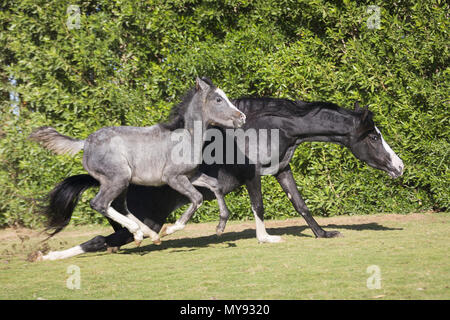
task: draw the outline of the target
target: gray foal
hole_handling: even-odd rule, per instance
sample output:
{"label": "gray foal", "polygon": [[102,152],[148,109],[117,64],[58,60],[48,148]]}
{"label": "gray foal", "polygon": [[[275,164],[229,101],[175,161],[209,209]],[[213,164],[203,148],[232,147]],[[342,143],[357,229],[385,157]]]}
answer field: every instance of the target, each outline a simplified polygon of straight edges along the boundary
{"label": "gray foal", "polygon": [[[46,148],[58,154],[66,153],[75,154],[84,149],[83,166],[88,173],[100,183],[99,191],[91,203],[91,207],[105,216],[127,228],[134,236],[135,241],[139,246],[145,234],[156,243],[160,242],[159,236],[131,214],[126,207],[126,192],[130,183],[148,186],[160,186],[166,184],[187,197],[192,203],[180,219],[186,222],[201,204],[203,200],[202,195],[193,185],[210,188],[217,196],[221,213],[227,209],[216,179],[196,172],[202,158],[202,147],[205,140],[207,127],[211,124],[234,128],[241,127],[245,122],[245,114],[238,110],[229,100],[223,91],[206,78],[197,78],[195,88],[189,91],[185,98],[172,112],[175,116],[169,124],[158,124],[148,127],[137,127],[123,126],[102,128],[88,136],[86,140],[79,140],[62,135],[50,127],[40,127],[30,135],[30,139],[40,142]],[[120,213],[110,206],[115,198],[123,202],[124,213]]]}

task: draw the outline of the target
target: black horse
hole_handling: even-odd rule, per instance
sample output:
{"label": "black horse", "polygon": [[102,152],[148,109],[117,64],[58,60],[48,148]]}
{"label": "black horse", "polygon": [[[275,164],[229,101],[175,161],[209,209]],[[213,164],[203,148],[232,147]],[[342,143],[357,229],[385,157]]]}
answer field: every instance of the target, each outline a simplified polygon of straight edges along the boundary
{"label": "black horse", "polygon": [[[245,98],[234,100],[233,104],[246,115],[247,121],[243,129],[279,129],[279,164],[274,175],[297,211],[304,218],[316,237],[327,238],[340,236],[339,231],[326,231],[321,228],[311,215],[297,188],[289,163],[297,146],[302,142],[315,141],[336,143],[348,147],[357,158],[375,168],[386,171],[393,179],[403,174],[403,162],[390,148],[373,122],[373,113],[366,108],[360,108],[356,102],[354,110],[342,108],[332,103],[322,102],[307,102],[270,98]],[[259,242],[279,242],[282,238],[267,234],[264,224],[264,210],[261,189],[261,174],[264,166],[259,163],[203,164],[199,168],[201,173],[217,178],[224,195],[245,184],[249,194],[256,224],[256,235]],[[186,197],[167,186],[157,187],[130,185],[127,196],[127,204],[130,211],[153,231],[159,233],[169,214],[189,201]],[[99,236],[68,250],[51,252],[45,256],[39,255],[37,260],[51,260],[67,258],[83,253],[114,249],[133,241],[133,235],[125,228],[110,220],[115,232],[107,237]],[[86,186],[85,175],[68,177],[52,191],[50,200],[63,205],[73,204],[79,194]],[[214,199],[214,193],[202,187],[200,190],[206,200]],[[225,226],[222,218],[218,228],[219,234]],[[120,203],[112,203],[116,210],[121,211]]]}

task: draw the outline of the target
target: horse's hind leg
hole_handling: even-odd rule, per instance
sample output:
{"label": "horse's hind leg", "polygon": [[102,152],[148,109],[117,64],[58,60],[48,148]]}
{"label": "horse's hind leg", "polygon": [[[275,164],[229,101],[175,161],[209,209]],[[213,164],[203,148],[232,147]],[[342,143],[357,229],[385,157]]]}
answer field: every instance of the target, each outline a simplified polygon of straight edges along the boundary
{"label": "horse's hind leg", "polygon": [[112,234],[106,237],[102,236],[97,236],[81,244],[66,250],[58,251],[52,251],[45,255],[40,252],[36,252],[34,256],[30,256],[29,259],[31,261],[47,261],[63,259],[70,258],[82,254],[92,252],[98,252],[107,250],[112,252],[121,246],[125,245],[133,241],[133,235],[129,233],[127,229],[121,227]]}
{"label": "horse's hind leg", "polygon": [[173,226],[165,227],[161,230],[161,236],[167,235],[183,229],[193,214],[201,205],[203,201],[203,196],[192,184],[186,176],[182,175],[173,177],[168,180],[167,184],[175,190],[186,196],[191,201],[191,205],[188,208],[176,222]]}
{"label": "horse's hind leg", "polygon": [[96,196],[91,202],[91,207],[105,216],[118,223],[126,228],[133,234],[135,241],[138,245],[142,242],[143,238],[143,233],[140,229],[138,224],[134,221],[121,214],[114,209],[111,204],[114,199],[119,196],[125,191],[128,186],[128,180],[115,180],[113,181],[102,181],[99,192]]}
{"label": "horse's hind leg", "polygon": [[194,186],[206,187],[212,191],[215,195],[218,202],[220,214],[220,221],[216,228],[216,233],[219,237],[223,232],[230,215],[230,211],[229,211],[224,199],[224,195],[220,188],[219,184],[216,178],[214,178],[205,174],[201,173],[200,175],[191,181]]}
{"label": "horse's hind leg", "polygon": [[160,236],[156,232],[151,229],[144,223],[137,218],[128,210],[127,203],[126,198],[127,200],[127,188],[114,200],[112,205],[120,212],[130,219],[138,224],[145,237],[149,237],[153,242],[155,244],[161,244]]}

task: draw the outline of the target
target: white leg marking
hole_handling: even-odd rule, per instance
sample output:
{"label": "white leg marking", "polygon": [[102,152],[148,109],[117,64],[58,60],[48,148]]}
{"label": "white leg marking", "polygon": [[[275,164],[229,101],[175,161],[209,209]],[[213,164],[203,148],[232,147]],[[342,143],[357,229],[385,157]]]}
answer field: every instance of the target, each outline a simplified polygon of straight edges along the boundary
{"label": "white leg marking", "polygon": [[256,226],[256,234],[257,238],[260,243],[276,243],[281,242],[283,241],[281,237],[279,236],[273,236],[268,234],[265,228],[264,222],[260,219],[256,213],[252,205],[252,210],[254,214]]}
{"label": "white leg marking", "polygon": [[144,235],[138,224],[129,218],[121,214],[111,207],[109,207],[107,211],[107,216],[113,220],[120,224],[126,228],[134,235],[134,239],[137,241],[142,241]]}
{"label": "white leg marking", "polygon": [[167,227],[166,232],[166,234],[171,234],[177,231],[181,230],[185,228],[185,224],[183,224],[177,221],[174,225]]}
{"label": "white leg marking", "polygon": [[77,255],[85,253],[85,251],[80,247],[82,246],[76,246],[74,247],[66,250],[60,251],[56,251],[50,252],[46,255],[42,257],[43,262],[44,261],[49,261],[63,259],[69,258]]}
{"label": "white leg marking", "polygon": [[143,232],[144,236],[148,237],[153,241],[159,241],[160,239],[159,235],[138,219],[133,215],[132,214],[128,214],[127,217],[128,218],[131,220],[132,220],[138,224],[141,231]]}

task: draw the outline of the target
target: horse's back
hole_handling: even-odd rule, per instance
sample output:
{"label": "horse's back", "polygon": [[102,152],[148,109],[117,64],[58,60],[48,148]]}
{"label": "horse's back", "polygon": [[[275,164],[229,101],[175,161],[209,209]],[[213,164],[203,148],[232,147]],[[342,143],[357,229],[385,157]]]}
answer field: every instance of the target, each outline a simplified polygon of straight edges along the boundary
{"label": "horse's back", "polygon": [[164,167],[167,156],[167,138],[170,141],[169,133],[158,125],[148,127],[136,127],[126,126],[101,128],[89,136],[86,140],[84,151],[83,164],[86,170],[94,176],[101,174],[106,171],[117,172],[122,171],[126,172],[133,183],[149,185],[160,185],[160,173]]}

